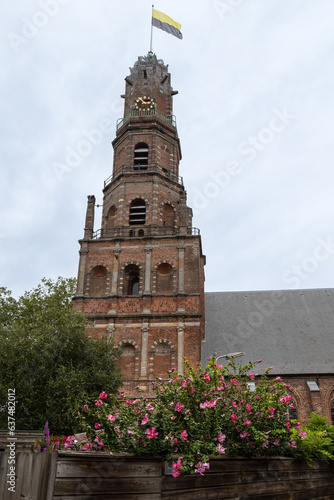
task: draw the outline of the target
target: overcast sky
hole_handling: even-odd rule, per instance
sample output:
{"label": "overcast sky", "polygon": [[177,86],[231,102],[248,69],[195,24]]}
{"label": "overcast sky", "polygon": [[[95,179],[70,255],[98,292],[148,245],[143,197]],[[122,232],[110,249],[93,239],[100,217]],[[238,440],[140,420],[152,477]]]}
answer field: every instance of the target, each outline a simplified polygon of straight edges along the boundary
{"label": "overcast sky", "polygon": [[[180,168],[188,194],[188,203],[194,210],[193,225],[201,229],[203,250],[207,257],[206,274],[206,291],[218,291],[334,287],[334,232],[333,223],[334,151],[333,128],[334,104],[334,0],[212,0],[192,1],[160,0],[154,7],[182,24],[183,41],[154,28],[153,50],[170,68],[173,88],[180,92],[173,100],[183,155]],[[77,276],[79,241],[83,234],[87,195],[94,194],[101,204],[103,182],[112,172],[112,141],[115,136],[115,122],[123,113],[124,80],[138,56],[147,54],[150,40],[151,0],[37,0],[16,0],[1,3],[1,134],[0,285],[9,288],[16,296],[36,286],[42,277]],[[92,144],[89,153],[69,162],[68,152],[78,151],[82,142],[107,121],[109,125],[98,144]],[[97,208],[95,230],[100,227],[101,208]]]}

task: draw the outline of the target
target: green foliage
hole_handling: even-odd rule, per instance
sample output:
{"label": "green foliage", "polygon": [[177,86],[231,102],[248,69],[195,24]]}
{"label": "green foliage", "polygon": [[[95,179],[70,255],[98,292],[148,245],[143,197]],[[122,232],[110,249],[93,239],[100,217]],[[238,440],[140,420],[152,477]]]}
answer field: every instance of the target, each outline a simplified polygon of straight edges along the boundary
{"label": "green foliage", "polygon": [[105,388],[111,392],[116,391],[120,384],[117,360],[118,352],[111,343],[90,339],[85,331],[83,315],[72,308],[72,297],[75,292],[75,280],[59,278],[56,282],[44,279],[36,289],[26,293],[16,301],[5,288],[0,289],[0,353],[0,408],[0,427],[4,429],[8,427],[6,405],[8,388],[15,389],[16,398],[15,419],[16,429],[42,429],[48,419],[52,433],[71,433],[77,431],[77,422],[76,417],[77,409],[87,398]]}
{"label": "green foliage", "polygon": [[295,441],[296,446],[295,453],[296,456],[305,460],[309,464],[311,464],[313,460],[329,461],[334,459],[334,426],[328,425],[326,417],[322,417],[314,413],[312,413],[310,418],[306,424],[301,426],[297,425],[297,429],[294,429],[292,436]]}
{"label": "green foliage", "polygon": [[[175,478],[182,473],[203,473],[208,467],[209,455],[236,455],[260,457],[269,456],[290,455],[293,451],[291,439],[291,425],[287,420],[288,407],[291,396],[287,396],[287,389],[278,376],[273,382],[267,379],[268,369],[258,382],[256,392],[251,392],[247,383],[254,379],[254,374],[250,371],[258,363],[249,363],[243,367],[237,366],[233,360],[226,366],[216,365],[215,358],[211,358],[207,370],[200,366],[195,371],[187,362],[185,375],[171,374],[170,380],[158,383],[155,388],[156,392],[156,399],[149,402],[145,398],[133,400],[123,397],[120,402],[115,395],[109,396],[104,392],[100,394],[99,399],[80,410],[81,425],[91,443],[101,440],[103,448],[113,452],[128,452],[140,455],[160,455],[173,464],[173,474]],[[85,449],[89,449],[88,443]]]}

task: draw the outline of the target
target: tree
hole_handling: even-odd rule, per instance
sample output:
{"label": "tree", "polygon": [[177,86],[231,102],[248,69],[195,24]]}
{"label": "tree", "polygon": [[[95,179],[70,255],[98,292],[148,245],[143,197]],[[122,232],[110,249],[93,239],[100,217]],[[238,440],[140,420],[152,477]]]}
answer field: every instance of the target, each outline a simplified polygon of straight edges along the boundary
{"label": "tree", "polygon": [[55,281],[44,279],[37,287],[15,300],[6,288],[0,288],[0,428],[8,429],[8,416],[7,405],[8,389],[15,389],[16,404],[15,409],[15,421],[16,429],[42,429],[47,420],[52,433],[69,434],[79,430],[76,416],[78,407],[103,389],[113,394],[121,384],[121,380],[118,365],[118,350],[110,341],[91,339],[85,330],[85,319],[82,314],[72,308],[72,296],[74,295],[76,283],[74,279],[59,278]]}

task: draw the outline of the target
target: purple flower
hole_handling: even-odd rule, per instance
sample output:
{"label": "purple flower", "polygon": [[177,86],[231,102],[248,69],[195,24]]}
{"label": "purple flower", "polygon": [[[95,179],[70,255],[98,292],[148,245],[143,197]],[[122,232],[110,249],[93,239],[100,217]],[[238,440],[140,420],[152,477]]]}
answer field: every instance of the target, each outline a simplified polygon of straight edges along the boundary
{"label": "purple flower", "polygon": [[49,447],[50,444],[49,433],[48,421],[46,421],[43,433],[45,437],[45,441],[46,447]]}

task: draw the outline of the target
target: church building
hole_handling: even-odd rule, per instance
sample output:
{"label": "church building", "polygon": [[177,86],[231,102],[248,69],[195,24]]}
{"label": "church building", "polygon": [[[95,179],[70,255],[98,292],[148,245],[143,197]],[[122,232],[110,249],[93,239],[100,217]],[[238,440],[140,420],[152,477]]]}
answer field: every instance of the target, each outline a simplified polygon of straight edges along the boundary
{"label": "church building", "polygon": [[148,394],[153,379],[167,377],[167,371],[174,368],[182,374],[185,357],[194,365],[201,360],[201,344],[204,337],[204,273],[205,257],[202,252],[200,231],[192,226],[192,210],[188,206],[183,180],[179,173],[181,150],[173,108],[173,96],[178,92],[172,88],[168,67],[150,51],[146,57],[139,57],[125,80],[124,115],[117,122],[115,139],[112,144],[114,149],[113,172],[104,182],[102,218],[99,229],[94,230],[95,196],[89,196],[88,200],[84,237],[81,241],[77,294],[74,299],[74,306],[82,311],[87,318],[91,336],[110,337],[122,350],[121,361],[125,392],[133,393],[138,385]]}
{"label": "church building", "polygon": [[77,291],[73,305],[86,316],[88,335],[112,340],[122,351],[120,359],[125,391],[129,396],[137,394],[137,388],[147,395],[152,395],[152,382],[158,378],[166,378],[171,367],[183,374],[185,357],[194,366],[199,362],[205,365],[208,357],[215,353],[227,359],[229,354],[238,352],[240,364],[261,359],[263,368],[273,365],[272,376],[281,376],[293,397],[294,405],[291,417],[306,420],[312,412],[327,416],[334,424],[334,290],[289,290],[285,291],[204,293],[204,275],[205,257],[202,252],[200,231],[192,226],[192,210],[187,205],[186,191],[179,170],[181,150],[173,108],[173,96],[178,92],[172,88],[168,67],[151,52],[139,58],[125,79],[124,114],[116,124],[116,136],[112,143],[114,151],[112,174],[104,181],[102,217],[97,230],[94,225],[95,196],[88,196],[84,235],[81,241]]}

